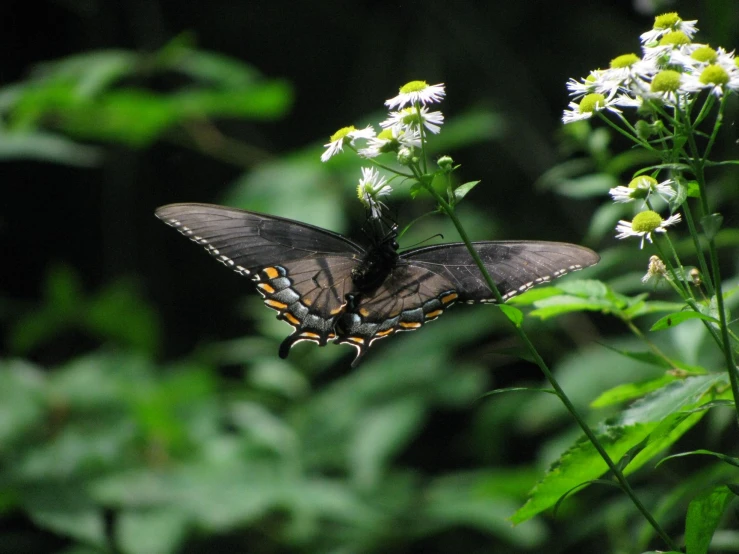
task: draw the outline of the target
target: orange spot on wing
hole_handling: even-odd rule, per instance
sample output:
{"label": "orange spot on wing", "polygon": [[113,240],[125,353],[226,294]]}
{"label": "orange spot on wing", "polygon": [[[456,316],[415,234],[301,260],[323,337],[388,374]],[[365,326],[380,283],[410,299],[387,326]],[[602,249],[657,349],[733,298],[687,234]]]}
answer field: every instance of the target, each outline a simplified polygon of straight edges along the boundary
{"label": "orange spot on wing", "polygon": [[456,292],[452,292],[442,297],[441,300],[442,303],[446,304],[455,300],[458,298],[458,294]]}
{"label": "orange spot on wing", "polygon": [[316,334],[317,333],[307,332],[308,331],[301,333],[300,336],[309,339],[314,339],[316,340],[320,339],[320,335]]}
{"label": "orange spot on wing", "polygon": [[275,290],[272,286],[266,283],[260,283],[256,286],[262,290],[267,293],[272,295],[275,291]]}
{"label": "orange spot on wing", "polygon": [[377,332],[376,335],[378,337],[384,337],[394,332],[396,330],[391,328],[384,331]]}
{"label": "orange spot on wing", "polygon": [[284,318],[290,323],[294,325],[299,325],[300,321],[294,316],[291,313],[287,312],[285,313],[284,314]]}
{"label": "orange spot on wing", "polygon": [[279,276],[279,272],[276,268],[272,267],[268,267],[263,270],[263,272],[269,279],[273,279]]}
{"label": "orange spot on wing", "polygon": [[399,326],[405,329],[416,329],[422,326],[422,324],[418,322],[401,322],[400,321]]}
{"label": "orange spot on wing", "polygon": [[438,309],[425,314],[425,318],[428,319],[434,319],[441,315],[444,311],[442,309]]}
{"label": "orange spot on wing", "polygon": [[287,308],[287,304],[275,300],[269,299],[265,300],[266,305],[277,310],[283,310]]}

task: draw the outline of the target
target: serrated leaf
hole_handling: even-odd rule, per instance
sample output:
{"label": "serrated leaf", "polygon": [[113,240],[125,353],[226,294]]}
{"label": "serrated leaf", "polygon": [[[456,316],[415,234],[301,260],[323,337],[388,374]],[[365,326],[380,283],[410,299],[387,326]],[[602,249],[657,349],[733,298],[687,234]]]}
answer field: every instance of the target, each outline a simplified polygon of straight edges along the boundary
{"label": "serrated leaf", "polygon": [[[634,459],[627,469],[632,473],[659,451],[675,441],[699,420],[705,412],[686,414],[681,412],[699,404],[706,393],[722,383],[727,383],[724,375],[710,375],[693,377],[673,382],[642,399],[626,410],[617,418],[601,424],[596,431],[597,437],[612,459],[619,460],[631,449],[649,437],[649,443]],[[581,436],[551,467],[547,474],[530,492],[528,501],[510,518],[514,524],[523,522],[555,504],[561,496],[580,484],[599,478],[609,469],[590,442]]]}
{"label": "serrated leaf", "polygon": [[594,408],[602,408],[611,405],[618,404],[639,398],[658,389],[675,380],[677,378],[667,374],[659,378],[639,383],[627,383],[613,388],[604,392],[589,405]]}
{"label": "serrated leaf", "polygon": [[650,329],[650,331],[655,331],[673,328],[682,323],[689,320],[699,319],[715,323],[719,323],[718,319],[693,311],[682,311],[669,314],[659,319]]}
{"label": "serrated leaf", "polygon": [[476,180],[478,181],[472,181],[465,183],[454,189],[454,195],[456,202],[461,201],[474,187],[482,181]]}
{"label": "serrated leaf", "polygon": [[708,550],[714,533],[720,522],[728,503],[733,499],[732,491],[725,485],[718,485],[702,493],[689,503],[686,519],[685,541],[686,551],[691,554],[706,554]]}

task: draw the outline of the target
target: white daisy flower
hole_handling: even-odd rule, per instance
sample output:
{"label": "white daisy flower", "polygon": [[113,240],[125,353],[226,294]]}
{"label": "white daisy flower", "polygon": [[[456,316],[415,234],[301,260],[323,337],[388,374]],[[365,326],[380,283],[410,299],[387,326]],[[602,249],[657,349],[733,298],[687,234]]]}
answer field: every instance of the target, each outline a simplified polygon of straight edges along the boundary
{"label": "white daisy flower", "polygon": [[389,195],[392,189],[385,178],[381,176],[375,168],[371,167],[362,167],[362,177],[357,188],[357,193],[360,200],[371,213],[371,218],[380,218],[382,209],[386,209],[388,207],[378,199],[381,196]]}
{"label": "white daisy flower", "polygon": [[642,34],[640,38],[643,44],[649,44],[658,40],[666,34],[675,31],[679,31],[683,33],[689,38],[693,36],[698,30],[696,26],[697,20],[683,21],[676,12],[662,14],[655,17],[655,21],[653,29]]}
{"label": "white daisy flower", "polygon": [[433,85],[429,85],[424,81],[411,81],[399,89],[399,95],[385,101],[385,105],[391,109],[419,103],[423,105],[440,102],[445,96],[445,88],[443,83]]}
{"label": "white daisy flower", "polygon": [[619,109],[615,107],[614,98],[607,99],[603,94],[597,93],[592,93],[583,97],[579,103],[570,102],[568,106],[570,109],[564,111],[562,119],[564,125],[572,122],[591,118],[595,112],[605,109],[613,112],[620,113]]}
{"label": "white daisy flower", "polygon": [[636,215],[631,222],[623,220],[620,220],[616,228],[617,233],[616,238],[621,239],[631,237],[641,237],[641,241],[640,248],[643,248],[645,239],[652,243],[652,233],[658,232],[661,233],[666,233],[666,227],[673,225],[681,221],[681,214],[675,214],[664,220],[655,211],[647,210]]}
{"label": "white daisy flower", "polygon": [[699,72],[684,76],[683,80],[682,89],[690,93],[696,93],[704,90],[708,90],[717,97],[722,97],[725,86],[729,85],[730,80],[730,76],[723,67],[716,65],[709,65]]}
{"label": "white daisy flower", "polygon": [[373,158],[384,153],[398,152],[401,147],[406,146],[416,147],[420,148],[421,144],[420,132],[415,129],[406,129],[395,126],[384,129],[375,137],[368,139],[366,147],[358,150],[359,155],[366,158]]}
{"label": "white daisy flower", "polygon": [[645,204],[651,194],[656,194],[667,201],[674,197],[676,193],[672,186],[675,181],[668,179],[659,184],[653,177],[643,175],[632,179],[628,186],[620,186],[610,189],[609,194],[611,195],[614,202],[624,203],[636,200],[644,200]]}
{"label": "white daisy flower", "polygon": [[660,69],[674,69],[673,65],[680,62],[677,58],[674,62],[672,58],[682,53],[690,52],[692,45],[691,38],[681,31],[670,31],[663,36],[655,46],[643,46],[643,59],[654,63]]}
{"label": "white daisy flower", "polygon": [[650,87],[648,95],[658,98],[668,104],[673,105],[678,103],[689,91],[685,90],[684,85],[684,80],[687,75],[673,70],[662,70],[653,77]]}
{"label": "white daisy flower", "polygon": [[397,127],[401,129],[416,130],[420,130],[421,124],[430,132],[436,134],[440,133],[440,127],[443,123],[444,117],[440,111],[429,112],[426,107],[421,107],[419,111],[416,107],[408,107],[395,112],[390,112],[388,119],[380,123],[382,128]]}
{"label": "white daisy flower", "polygon": [[572,96],[576,99],[581,98],[588,94],[601,91],[597,90],[597,85],[600,81],[603,70],[592,70],[587,78],[583,78],[579,81],[573,78],[569,79],[566,85],[570,92],[570,96]]}
{"label": "white daisy flower", "polygon": [[611,60],[609,69],[602,71],[596,83],[596,91],[604,94],[611,95],[622,89],[634,89],[641,90],[648,87],[648,80],[659,70],[653,60],[642,59],[635,54],[631,53],[619,56]]}
{"label": "white daisy flower", "polygon": [[733,51],[728,53],[724,48],[720,47],[716,51],[716,59],[714,63],[721,66],[729,72],[737,71],[739,67],[737,60]]}
{"label": "white daisy flower", "polygon": [[325,162],[333,156],[343,151],[343,146],[348,143],[353,146],[356,140],[361,138],[365,139],[369,139],[375,136],[375,131],[371,126],[358,130],[353,125],[340,129],[330,137],[330,142],[324,145],[327,149],[321,156],[321,161]]}

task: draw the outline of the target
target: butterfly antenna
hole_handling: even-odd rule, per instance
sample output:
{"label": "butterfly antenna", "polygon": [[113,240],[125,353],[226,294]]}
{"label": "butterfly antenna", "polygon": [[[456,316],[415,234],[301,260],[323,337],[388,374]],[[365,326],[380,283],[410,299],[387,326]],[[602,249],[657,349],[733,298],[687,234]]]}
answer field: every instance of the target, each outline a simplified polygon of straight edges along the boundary
{"label": "butterfly antenna", "polygon": [[421,241],[414,244],[408,246],[407,248],[413,248],[423,244],[437,237],[443,240],[444,238],[443,234],[439,233],[434,235],[433,235]]}

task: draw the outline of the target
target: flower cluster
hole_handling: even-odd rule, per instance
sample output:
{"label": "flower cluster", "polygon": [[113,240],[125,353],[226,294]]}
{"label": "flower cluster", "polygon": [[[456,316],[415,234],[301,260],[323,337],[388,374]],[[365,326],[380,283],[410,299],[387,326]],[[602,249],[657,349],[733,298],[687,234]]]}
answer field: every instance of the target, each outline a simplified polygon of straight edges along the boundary
{"label": "flower cluster", "polygon": [[[672,213],[686,208],[687,183],[701,173],[702,159],[710,150],[711,139],[704,155],[700,153],[696,137],[710,136],[697,130],[699,125],[706,126],[706,119],[714,106],[719,105],[714,134],[720,124],[725,96],[739,92],[739,61],[732,52],[692,41],[697,31],[696,21],[685,21],[676,13],[667,13],[656,17],[653,28],[641,35],[641,54],[627,53],[614,58],[607,69],[592,70],[586,78],[569,80],[567,84],[572,99],[562,118],[565,124],[588,119],[597,114],[614,129],[639,146],[660,158],[661,163],[640,171],[628,185],[615,187],[609,191],[613,201],[619,203],[636,202],[641,210],[631,221],[621,220],[616,227],[617,238],[640,237],[642,249],[646,241],[652,242],[654,233],[666,233],[666,227],[681,222],[681,214],[675,213],[663,219],[656,210],[668,204]],[[633,108],[637,123],[630,123],[623,112]],[[669,172],[670,178],[657,179],[663,171]],[[685,172],[693,174],[689,179],[684,177]],[[605,117],[609,111],[614,117]]]}
{"label": "flower cluster", "polygon": [[695,43],[691,40],[697,30],[695,21],[684,21],[675,13],[668,13],[656,17],[653,29],[641,35],[642,49],[641,57],[633,53],[624,54],[613,59],[608,69],[594,70],[585,78],[579,80],[571,79],[567,85],[573,100],[563,114],[563,122],[567,123],[590,118],[593,114],[603,110],[620,113],[622,108],[641,108],[645,105],[675,107],[688,104],[697,93],[706,90],[719,98],[725,93],[739,91],[739,67],[733,52],[728,52],[720,47],[715,49],[706,44]]}
{"label": "flower cluster", "polygon": [[[424,81],[412,81],[400,88],[398,95],[385,101],[385,105],[391,110],[386,119],[379,124],[380,130],[379,134],[371,125],[359,130],[352,126],[343,128],[332,135],[320,160],[325,162],[348,146],[363,158],[371,160],[383,154],[394,154],[401,165],[409,165],[418,160],[417,151],[422,150],[427,133],[438,134],[445,118],[440,111],[431,111],[427,105],[440,102],[445,96],[444,84],[429,85]],[[357,191],[359,198],[369,211],[372,218],[379,218],[385,206],[379,198],[390,193],[391,187],[375,168],[363,168]],[[360,148],[355,143],[360,139],[364,140],[364,146]]]}

